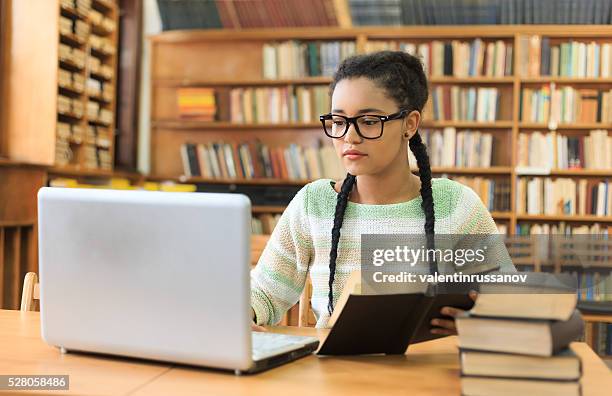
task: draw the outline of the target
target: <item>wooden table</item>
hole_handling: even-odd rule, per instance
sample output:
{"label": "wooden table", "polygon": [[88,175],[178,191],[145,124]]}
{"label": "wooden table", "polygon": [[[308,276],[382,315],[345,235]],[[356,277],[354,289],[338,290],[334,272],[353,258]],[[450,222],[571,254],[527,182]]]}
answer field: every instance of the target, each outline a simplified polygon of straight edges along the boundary
{"label": "wooden table", "polygon": [[[70,374],[70,391],[45,391],[50,395],[69,394],[112,395],[261,395],[288,394],[292,396],[307,395],[370,395],[375,394],[396,395],[456,395],[460,393],[458,356],[455,336],[412,346],[405,356],[346,357],[340,358],[310,356],[260,374],[238,377],[226,372],[125,358],[69,353],[61,356],[59,349],[46,345],[40,336],[39,313],[0,310],[0,374],[38,374]],[[583,395],[608,395],[612,386],[612,375],[607,367],[585,343],[573,343],[572,348],[583,359]],[[324,336],[324,331],[307,328],[276,327],[269,330],[283,333]]]}

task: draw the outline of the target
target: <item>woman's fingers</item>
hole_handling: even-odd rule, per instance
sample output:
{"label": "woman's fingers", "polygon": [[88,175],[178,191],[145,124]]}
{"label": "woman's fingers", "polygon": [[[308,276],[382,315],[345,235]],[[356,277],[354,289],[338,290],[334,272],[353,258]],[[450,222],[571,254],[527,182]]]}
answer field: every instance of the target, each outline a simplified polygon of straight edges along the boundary
{"label": "woman's fingers", "polygon": [[252,331],[256,331],[263,332],[268,331],[265,328],[254,323],[251,323],[251,327]]}
{"label": "woman's fingers", "polygon": [[443,315],[450,316],[454,318],[464,312],[466,312],[463,310],[458,308],[447,306],[446,306],[442,308],[440,312]]}

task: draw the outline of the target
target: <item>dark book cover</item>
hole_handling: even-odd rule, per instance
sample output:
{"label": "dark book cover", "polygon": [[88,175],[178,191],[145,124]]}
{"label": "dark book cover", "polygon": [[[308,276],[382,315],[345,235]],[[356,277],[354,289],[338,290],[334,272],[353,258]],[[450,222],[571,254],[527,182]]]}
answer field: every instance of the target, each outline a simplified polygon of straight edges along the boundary
{"label": "dark book cover", "polygon": [[190,173],[192,177],[197,177],[201,176],[200,167],[197,152],[196,145],[192,143],[187,143],[186,146],[187,153]]}
{"label": "dark book cover", "polygon": [[342,310],[317,354],[322,355],[396,354],[404,354],[410,344],[421,342],[441,337],[430,332],[430,321],[435,317],[441,318],[440,309],[444,306],[453,306],[463,309],[469,309],[474,304],[468,295],[454,294],[440,294],[433,296],[422,293],[412,293],[410,294],[363,295],[351,294],[343,307],[335,307]]}

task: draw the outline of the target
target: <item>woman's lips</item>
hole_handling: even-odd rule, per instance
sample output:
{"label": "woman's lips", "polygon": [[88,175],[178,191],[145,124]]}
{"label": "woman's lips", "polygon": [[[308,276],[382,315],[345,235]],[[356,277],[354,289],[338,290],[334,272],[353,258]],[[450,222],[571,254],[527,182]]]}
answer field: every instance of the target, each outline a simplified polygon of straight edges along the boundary
{"label": "woman's lips", "polygon": [[343,155],[344,157],[350,160],[355,160],[363,158],[364,157],[368,155],[366,154],[356,150],[348,150],[343,153]]}

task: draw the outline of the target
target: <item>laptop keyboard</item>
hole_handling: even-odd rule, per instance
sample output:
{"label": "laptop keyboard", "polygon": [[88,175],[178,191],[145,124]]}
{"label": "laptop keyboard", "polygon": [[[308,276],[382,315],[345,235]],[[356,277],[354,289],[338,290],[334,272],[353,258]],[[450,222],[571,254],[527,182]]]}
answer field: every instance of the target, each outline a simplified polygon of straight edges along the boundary
{"label": "laptop keyboard", "polygon": [[259,360],[263,359],[301,348],[307,344],[318,341],[318,338],[312,337],[299,336],[264,332],[258,332],[252,331],[253,360]]}

